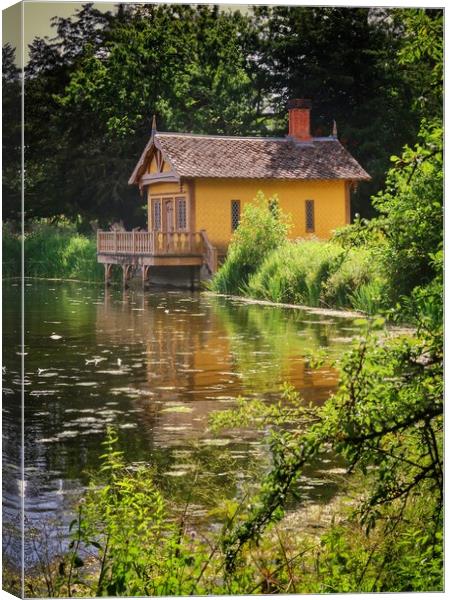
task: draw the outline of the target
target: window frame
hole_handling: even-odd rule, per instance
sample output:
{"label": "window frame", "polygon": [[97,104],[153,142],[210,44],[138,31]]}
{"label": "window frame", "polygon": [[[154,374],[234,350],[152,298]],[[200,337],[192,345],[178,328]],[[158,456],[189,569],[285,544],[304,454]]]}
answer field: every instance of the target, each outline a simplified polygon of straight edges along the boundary
{"label": "window frame", "polygon": [[[167,224],[165,221],[165,216],[164,203],[167,201],[172,201],[173,206],[174,232],[189,232],[191,223],[190,218],[190,198],[188,193],[177,193],[171,192],[169,193],[150,194],[151,218],[151,230],[165,232],[167,229]],[[185,220],[186,224],[185,228],[177,228],[178,222],[178,200],[184,200],[185,204]],[[160,207],[159,228],[155,228],[155,207],[159,203]]]}
{"label": "window frame", "polygon": [[[152,227],[152,231],[162,231],[162,200],[161,196],[156,198],[151,198],[152,217],[152,221],[151,223]],[[159,208],[159,227],[156,227],[156,209],[157,205]]]}
{"label": "window frame", "polygon": [[[312,199],[305,199],[305,229],[306,233],[315,233],[315,201]],[[309,223],[309,218],[311,216],[312,224]],[[308,211],[309,207],[311,207],[310,214]]]}
{"label": "window frame", "polygon": [[[186,195],[178,195],[174,196],[175,204],[175,231],[189,231],[188,208],[188,204]],[[180,203],[184,201],[184,227],[181,227],[179,223],[179,217],[182,211],[180,211]]]}
{"label": "window frame", "polygon": [[[231,231],[233,233],[235,232],[239,225],[241,221],[241,201],[238,199],[233,199],[231,200],[230,209]],[[236,226],[234,226],[233,221],[233,212],[234,206],[238,206],[238,221]]]}

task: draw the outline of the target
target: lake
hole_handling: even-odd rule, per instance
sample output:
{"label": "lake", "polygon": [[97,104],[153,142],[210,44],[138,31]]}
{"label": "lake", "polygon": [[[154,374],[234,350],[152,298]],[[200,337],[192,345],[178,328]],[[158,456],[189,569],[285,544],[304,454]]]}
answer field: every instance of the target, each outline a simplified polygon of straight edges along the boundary
{"label": "lake", "polygon": [[[260,431],[226,431],[213,435],[207,426],[211,412],[234,407],[238,397],[261,397],[270,402],[279,400],[283,383],[287,382],[313,403],[324,403],[336,386],[336,373],[329,365],[313,371],[308,365],[307,355],[324,348],[331,361],[341,356],[359,330],[351,319],[286,308],[251,304],[206,293],[166,290],[125,290],[78,283],[29,280],[25,282],[25,414],[24,436],[25,482],[20,477],[21,402],[20,397],[20,284],[3,284],[4,317],[4,521],[17,519],[20,496],[24,497],[26,527],[41,529],[46,523],[54,538],[65,537],[73,509],[92,473],[98,473],[107,425],[117,428],[119,444],[127,464],[153,464],[160,487],[176,502],[190,497],[190,518],[200,526],[217,527],[211,512],[222,499],[252,493],[268,465],[270,457]],[[328,503],[339,490],[338,469],[332,455],[305,471],[298,491],[303,503]],[[28,559],[32,564],[40,543],[26,548]],[[19,550],[13,538],[10,545],[11,555]]]}

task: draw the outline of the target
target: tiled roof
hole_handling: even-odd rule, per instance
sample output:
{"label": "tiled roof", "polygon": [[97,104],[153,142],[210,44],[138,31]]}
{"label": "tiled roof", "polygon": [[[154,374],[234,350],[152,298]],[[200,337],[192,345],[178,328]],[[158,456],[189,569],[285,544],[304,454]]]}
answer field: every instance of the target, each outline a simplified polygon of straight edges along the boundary
{"label": "tiled roof", "polygon": [[[192,134],[158,133],[154,134],[155,145],[161,149],[178,177],[214,178],[306,179],[315,180],[349,179],[356,180],[367,180],[371,177],[335,138],[313,138],[312,142],[296,142],[288,138],[255,138],[196,135]],[[129,182],[136,184],[151,146],[152,139],[144,152]]]}

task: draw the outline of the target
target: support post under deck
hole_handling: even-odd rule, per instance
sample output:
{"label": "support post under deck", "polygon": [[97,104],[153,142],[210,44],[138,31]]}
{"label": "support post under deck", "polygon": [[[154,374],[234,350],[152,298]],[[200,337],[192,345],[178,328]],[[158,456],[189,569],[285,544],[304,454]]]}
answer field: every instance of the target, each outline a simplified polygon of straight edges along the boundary
{"label": "support post under deck", "polygon": [[122,265],[123,279],[123,287],[124,289],[128,288],[128,281],[131,277],[132,270],[133,266],[129,264],[124,264]]}
{"label": "support post under deck", "polygon": [[104,263],[105,275],[105,286],[109,286],[110,285],[112,266],[112,264],[108,263]]}
{"label": "support post under deck", "polygon": [[150,265],[142,265],[142,280],[143,288],[144,290],[148,288],[148,286],[150,279],[149,275],[150,273]]}

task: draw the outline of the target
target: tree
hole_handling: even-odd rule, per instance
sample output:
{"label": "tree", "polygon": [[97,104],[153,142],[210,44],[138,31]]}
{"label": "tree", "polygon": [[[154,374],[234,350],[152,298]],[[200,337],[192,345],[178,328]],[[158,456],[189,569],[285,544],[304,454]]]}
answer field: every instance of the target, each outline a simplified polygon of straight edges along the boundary
{"label": "tree", "polygon": [[92,4],[86,4],[70,19],[54,18],[53,25],[57,34],[53,39],[35,39],[30,46],[30,56],[25,75],[25,158],[26,162],[25,205],[26,218],[45,217],[56,218],[63,216],[74,219],[82,212],[86,220],[102,214],[98,209],[97,200],[102,207],[102,197],[98,194],[100,181],[103,185],[103,176],[93,167],[96,158],[101,153],[102,129],[92,127],[92,115],[62,109],[56,98],[68,85],[71,73],[81,59],[88,44],[95,44],[99,51],[105,47],[109,26],[113,17],[110,13],[103,13],[93,8]]}
{"label": "tree", "polygon": [[310,97],[314,100],[313,129],[316,135],[330,135],[332,127],[332,120],[336,120],[340,140],[371,174],[373,182],[361,184],[353,200],[353,209],[367,216],[373,216],[374,212],[369,201],[370,196],[382,187],[391,154],[397,153],[404,144],[414,142],[421,121],[413,107],[415,92],[399,63],[399,53],[413,30],[413,21],[405,34],[405,23],[410,21],[410,9],[391,10],[387,9],[303,7],[265,7],[256,10],[256,25],[259,30],[259,49],[257,60],[263,91],[274,108],[276,127],[281,134],[286,129],[284,106],[290,97]]}
{"label": "tree", "polygon": [[242,133],[252,125],[252,80],[245,47],[250,20],[238,12],[225,14],[215,6],[138,5],[130,10],[126,20],[116,22],[111,31],[106,53],[99,54],[94,46],[86,54],[81,64],[72,74],[70,84],[62,101],[66,104],[84,104],[101,117],[111,134],[123,135],[140,133],[146,128],[151,113],[157,113],[160,127],[172,130],[186,130],[201,133]]}
{"label": "tree", "polygon": [[417,286],[424,286],[430,283],[436,275],[435,270],[434,256],[443,246],[443,134],[441,126],[435,123],[424,126],[419,136],[419,142],[414,148],[406,147],[400,157],[393,156],[394,167],[389,170],[386,183],[386,189],[372,199],[381,216],[375,223],[385,236],[386,244],[383,248],[383,264],[390,283],[391,302],[395,303],[404,295],[409,296]]}
{"label": "tree", "polygon": [[22,204],[21,197],[22,165],[21,155],[22,133],[21,106],[21,87],[20,72],[15,63],[15,51],[9,43],[2,48],[2,104],[3,116],[2,120],[3,178],[2,182],[3,204],[3,220],[14,220],[17,224],[21,219],[21,208]]}

